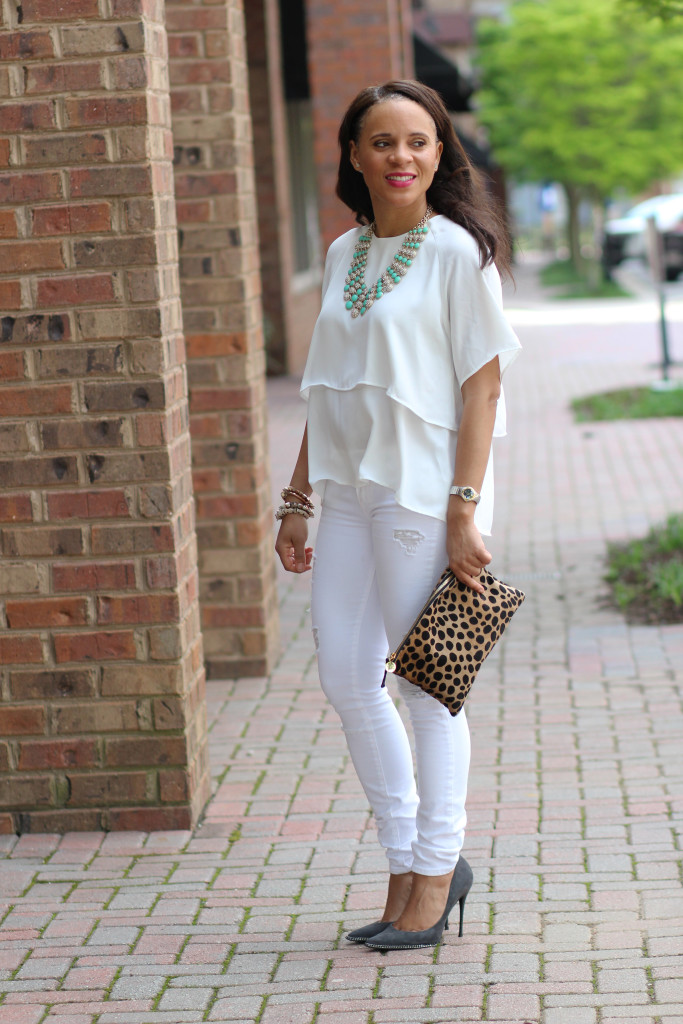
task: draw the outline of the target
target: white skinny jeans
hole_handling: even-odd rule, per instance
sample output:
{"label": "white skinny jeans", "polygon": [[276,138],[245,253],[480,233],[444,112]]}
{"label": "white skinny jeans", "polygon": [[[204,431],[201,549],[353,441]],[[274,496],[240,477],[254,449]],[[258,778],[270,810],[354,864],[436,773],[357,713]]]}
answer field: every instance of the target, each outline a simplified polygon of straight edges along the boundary
{"label": "white skinny jeans", "polygon": [[327,482],[318,533],[312,578],[312,621],[322,689],[341,718],[353,763],[375,816],[380,844],[386,851],[391,873],[445,874],[454,868],[464,839],[466,790],[470,755],[469,732],[464,710],[453,718],[439,702],[405,680],[395,676],[410,716],[415,740],[417,791],[407,733],[387,689],[381,687],[386,655],[408,631],[447,562],[445,522],[398,506],[390,490],[372,483],[357,488]]}

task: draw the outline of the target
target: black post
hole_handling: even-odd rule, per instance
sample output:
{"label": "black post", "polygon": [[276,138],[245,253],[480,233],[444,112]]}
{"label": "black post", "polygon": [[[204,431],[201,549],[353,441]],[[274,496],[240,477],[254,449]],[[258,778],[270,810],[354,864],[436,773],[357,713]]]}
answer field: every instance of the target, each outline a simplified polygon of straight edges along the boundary
{"label": "black post", "polygon": [[669,351],[667,325],[665,313],[665,291],[660,281],[659,286],[660,328],[660,334],[662,353],[662,368],[663,380],[669,380],[669,369],[671,365],[671,360]]}
{"label": "black post", "polygon": [[665,311],[665,297],[664,281],[665,277],[662,240],[656,226],[656,220],[654,216],[647,217],[646,227],[647,249],[649,262],[656,285],[658,294],[660,315],[660,336],[662,356],[662,379],[668,382],[671,363],[669,350],[667,325]]}

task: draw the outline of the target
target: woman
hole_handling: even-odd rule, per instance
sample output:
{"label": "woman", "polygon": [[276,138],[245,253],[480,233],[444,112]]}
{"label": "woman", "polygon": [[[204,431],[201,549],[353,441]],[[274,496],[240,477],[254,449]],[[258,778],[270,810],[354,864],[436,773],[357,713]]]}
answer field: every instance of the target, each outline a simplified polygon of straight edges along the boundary
{"label": "woman", "polygon": [[366,227],[351,230],[332,243],[326,259],[321,312],[315,328],[301,389],[308,402],[307,424],[290,487],[284,489],[276,549],[286,569],[300,574],[312,567],[312,550],[306,544],[313,488],[323,498],[312,590],[312,620],[322,687],[341,718],[353,762],[373,810],[390,869],[387,899],[381,920],[352,931],[346,938],[381,950],[436,945],[456,901],[462,912],[473,874],[460,854],[464,836],[469,737],[464,711],[453,718],[438,701],[400,678],[397,682],[414,730],[418,786],[416,790],[409,741],[398,713],[382,682],[385,658],[410,627],[447,562],[462,582],[481,593],[477,575],[491,559],[481,535],[490,532],[492,509],[491,439],[506,432],[500,378],[520,346],[502,313],[499,268],[507,269],[506,238],[456,136],[439,95],[418,82],[399,81],[363,90],[350,105],[338,132],[341,149],[337,193]]}

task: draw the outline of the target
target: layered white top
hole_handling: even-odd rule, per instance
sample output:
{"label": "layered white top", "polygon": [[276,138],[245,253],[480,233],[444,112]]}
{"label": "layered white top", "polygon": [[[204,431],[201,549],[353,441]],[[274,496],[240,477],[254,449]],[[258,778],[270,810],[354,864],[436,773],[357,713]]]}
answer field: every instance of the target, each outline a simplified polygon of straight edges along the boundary
{"label": "layered white top", "polygon": [[[321,311],[315,326],[300,391],[308,403],[309,482],[323,498],[327,480],[356,487],[372,481],[391,489],[400,505],[445,521],[454,470],[457,433],[462,413],[461,386],[470,376],[498,355],[502,375],[521,347],[503,312],[501,282],[495,266],[480,269],[477,243],[467,231],[441,214],[430,219],[428,232],[404,279],[360,317],[353,319],[344,304],[344,283],[362,227],[346,232],[331,245],[326,258]],[[403,236],[372,239],[365,270],[365,282],[371,286],[391,262]],[[493,509],[493,469],[491,456],[474,521],[482,533],[490,534]],[[493,436],[506,434],[505,402],[501,393]]]}

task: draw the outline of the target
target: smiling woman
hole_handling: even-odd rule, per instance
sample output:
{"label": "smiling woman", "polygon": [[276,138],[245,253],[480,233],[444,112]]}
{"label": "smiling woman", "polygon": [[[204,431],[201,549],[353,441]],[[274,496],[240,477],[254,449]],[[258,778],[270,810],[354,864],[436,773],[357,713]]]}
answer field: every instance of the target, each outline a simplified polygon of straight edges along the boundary
{"label": "smiling woman", "polygon": [[[432,161],[435,166],[425,193],[426,200],[436,212],[444,215],[467,230],[477,242],[482,267],[493,262],[503,275],[510,274],[510,249],[508,236],[500,213],[469,160],[453,129],[447,110],[438,94],[420,83],[409,81],[393,81],[380,86],[373,86],[361,91],[348,108],[339,128],[340,159],[336,192],[340,199],[355,212],[359,223],[368,225],[377,217],[364,173],[360,173],[352,160],[353,147],[357,151],[367,127],[367,120],[388,102],[395,112],[402,101],[409,101],[413,115],[418,116],[417,107],[426,120],[419,125],[428,140],[435,138],[439,148],[438,157]],[[421,146],[417,141],[414,150]]]}
{"label": "smiling woman", "polygon": [[411,99],[397,98],[390,103],[380,103],[370,108],[363,120],[358,140],[351,140],[349,148],[351,162],[355,170],[361,174],[370,195],[374,216],[375,232],[378,237],[391,236],[406,232],[424,216],[425,197],[436,173],[443,148],[442,142],[437,139],[436,125],[425,109]]}
{"label": "smiling woman", "polygon": [[455,902],[463,908],[473,874],[462,856],[470,737],[464,712],[452,717],[440,703],[399,677],[398,685],[412,722],[415,739],[419,795],[406,730],[382,680],[385,656],[405,634],[447,562],[459,580],[480,594],[479,571],[492,560],[481,535],[490,532],[493,502],[492,435],[506,432],[500,378],[520,347],[502,312],[499,267],[507,269],[507,243],[496,214],[476,179],[438,95],[417,82],[393,82],[364,90],[349,107],[339,132],[341,150],[337,192],[362,225],[337,239],[327,252],[321,312],[314,331],[301,389],[308,402],[307,426],[290,485],[284,489],[276,549],[287,571],[304,572],[312,566],[312,549],[305,546],[314,490],[323,498],[310,605],[322,688],[340,716],[353,761],[374,813],[391,872],[382,919],[348,933],[347,939],[381,949],[429,946],[439,942]]}

